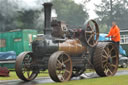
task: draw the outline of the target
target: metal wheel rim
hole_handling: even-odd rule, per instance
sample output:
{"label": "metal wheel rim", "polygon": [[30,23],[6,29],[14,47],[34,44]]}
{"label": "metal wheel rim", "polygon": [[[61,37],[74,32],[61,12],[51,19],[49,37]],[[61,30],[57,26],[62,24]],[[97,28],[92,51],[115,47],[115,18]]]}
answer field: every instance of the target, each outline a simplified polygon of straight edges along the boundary
{"label": "metal wheel rim", "polygon": [[[54,55],[55,60],[53,64],[54,65],[50,64],[49,64],[48,68],[50,76],[53,80],[57,82],[61,82],[70,80],[72,73],[72,62],[70,56],[65,53],[61,51],[56,52],[55,54],[53,54],[52,58]],[[50,63],[50,59],[49,62]],[[53,66],[53,70],[52,68]]]}
{"label": "metal wheel rim", "polygon": [[[99,36],[99,29],[98,25],[94,20],[90,20],[87,24],[87,26],[85,32],[85,38],[88,45],[92,47],[96,46],[98,42]],[[93,27],[89,24],[92,23],[94,23],[92,24],[96,27]]]}
{"label": "metal wheel rim", "polygon": [[[69,79],[68,76],[70,73],[70,69],[72,68],[68,67],[71,65],[69,65],[71,60],[70,60],[69,56],[65,55],[67,54],[64,54],[60,55],[60,56],[57,61],[56,66],[57,66],[56,69],[56,74],[57,74],[60,81],[64,81]],[[64,57],[67,57],[66,61],[65,59],[64,61]]]}
{"label": "metal wheel rim", "polygon": [[102,58],[102,62],[103,66],[102,64],[104,71],[105,75],[108,76],[112,76],[117,72],[118,64],[118,53],[116,47],[112,44],[110,44],[106,46],[103,51]]}
{"label": "metal wheel rim", "polygon": [[30,66],[33,61],[32,58],[32,53],[30,52],[24,52],[22,53],[17,57],[16,62],[16,73],[19,78],[25,81],[29,81],[35,79],[35,77],[36,77],[38,73],[34,72],[31,68]]}

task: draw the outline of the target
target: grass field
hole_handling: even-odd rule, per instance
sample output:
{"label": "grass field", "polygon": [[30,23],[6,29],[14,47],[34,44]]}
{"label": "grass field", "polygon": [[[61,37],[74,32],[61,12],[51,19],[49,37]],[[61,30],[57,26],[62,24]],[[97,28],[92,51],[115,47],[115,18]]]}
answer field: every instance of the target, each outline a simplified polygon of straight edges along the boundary
{"label": "grass field", "polygon": [[122,75],[124,76],[120,76],[108,77],[98,78],[88,79],[78,80],[74,80],[66,82],[60,83],[54,83],[40,84],[37,85],[128,85],[128,75]]}
{"label": "grass field", "polygon": [[118,68],[118,71],[124,70],[128,70],[128,68]]}
{"label": "grass field", "polygon": [[[10,76],[8,77],[0,77],[0,80],[14,80],[19,79],[17,76],[15,71],[10,71]],[[40,77],[45,77],[49,76],[48,73],[48,71],[46,71],[41,73],[37,76]],[[121,70],[128,70],[128,68],[119,68],[118,71]],[[87,73],[91,71],[89,70],[87,70]]]}
{"label": "grass field", "polygon": [[[19,79],[17,76],[15,71],[11,71],[9,74],[11,75],[8,77],[0,77],[0,80],[14,80]],[[48,73],[48,71],[46,71],[41,73],[37,76],[40,77],[45,77],[49,76]]]}

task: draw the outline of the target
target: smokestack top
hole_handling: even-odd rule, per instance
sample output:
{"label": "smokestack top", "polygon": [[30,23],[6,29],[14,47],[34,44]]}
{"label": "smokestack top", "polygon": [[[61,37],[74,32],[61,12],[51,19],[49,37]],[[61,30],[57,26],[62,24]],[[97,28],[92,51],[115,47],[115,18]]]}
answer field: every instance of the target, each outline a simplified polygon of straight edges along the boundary
{"label": "smokestack top", "polygon": [[51,27],[51,15],[52,3],[48,2],[50,3],[45,3],[43,4],[44,8],[44,34],[50,35],[52,30]]}
{"label": "smokestack top", "polygon": [[46,5],[51,6],[53,5],[53,4],[49,2],[43,4],[44,6],[48,6]]}

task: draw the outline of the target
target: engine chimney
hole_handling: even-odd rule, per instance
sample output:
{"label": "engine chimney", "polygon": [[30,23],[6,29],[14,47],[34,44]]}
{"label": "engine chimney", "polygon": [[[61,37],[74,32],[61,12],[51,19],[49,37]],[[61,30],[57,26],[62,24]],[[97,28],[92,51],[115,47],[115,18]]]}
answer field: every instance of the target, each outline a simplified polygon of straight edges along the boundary
{"label": "engine chimney", "polygon": [[44,5],[44,34],[47,35],[51,35],[51,30],[52,32],[51,25],[51,13],[52,3],[46,3],[42,4]]}

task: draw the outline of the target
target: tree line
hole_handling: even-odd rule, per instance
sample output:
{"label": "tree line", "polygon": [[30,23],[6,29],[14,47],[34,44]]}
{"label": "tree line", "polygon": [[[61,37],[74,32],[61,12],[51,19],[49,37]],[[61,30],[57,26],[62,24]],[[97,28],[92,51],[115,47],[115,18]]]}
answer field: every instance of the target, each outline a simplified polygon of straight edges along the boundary
{"label": "tree line", "polygon": [[[31,9],[28,10],[24,9],[19,9],[19,3],[17,3],[21,0],[0,0],[0,32],[3,32],[16,29],[35,29],[39,31],[40,32],[42,32],[43,24],[44,20],[42,19],[44,19],[43,12],[43,7],[42,5],[42,9],[33,9],[35,10]],[[73,26],[83,26],[83,25],[85,21],[88,17],[88,16],[87,12],[83,10],[83,5],[79,4],[77,4],[72,0],[52,0],[53,6],[53,7],[56,11],[58,18],[56,19],[64,21],[68,24],[72,25]],[[34,3],[40,4],[45,0],[36,0],[36,2]]]}
{"label": "tree line", "polygon": [[[35,29],[39,31],[40,32],[42,32],[44,20],[43,11],[43,7],[42,5],[41,9],[23,9],[25,8],[20,9],[18,1],[21,1],[19,0],[0,0],[0,32],[4,32],[16,29]],[[128,25],[127,23],[128,21],[128,0],[101,0],[101,4],[95,4],[96,8],[95,7],[95,11],[98,16],[99,17],[94,20],[97,20],[98,23],[100,28],[100,32],[108,32],[112,21],[116,21],[120,28],[121,29],[127,29]],[[87,20],[89,19],[89,15],[88,14],[87,9],[85,6],[90,0],[83,0],[83,4],[78,4],[73,1],[75,0],[52,0],[53,5],[53,9],[55,9],[57,14],[57,20],[61,20],[64,21],[72,27],[85,27],[84,25]],[[34,3],[39,4],[42,2],[44,2],[44,0],[35,0],[36,2]]]}
{"label": "tree line", "polygon": [[120,28],[120,29],[124,29],[127,30],[128,28],[128,0],[102,0],[101,4],[97,5],[96,4],[96,9],[95,11],[96,13],[99,17],[96,19],[99,21],[100,27],[101,32],[108,32],[111,25],[111,22],[114,21],[115,21]]}

